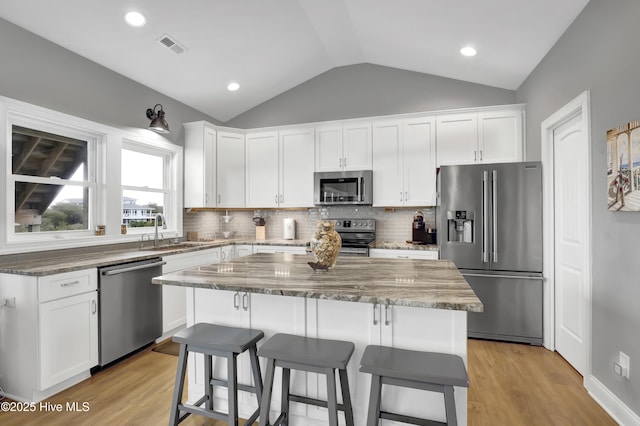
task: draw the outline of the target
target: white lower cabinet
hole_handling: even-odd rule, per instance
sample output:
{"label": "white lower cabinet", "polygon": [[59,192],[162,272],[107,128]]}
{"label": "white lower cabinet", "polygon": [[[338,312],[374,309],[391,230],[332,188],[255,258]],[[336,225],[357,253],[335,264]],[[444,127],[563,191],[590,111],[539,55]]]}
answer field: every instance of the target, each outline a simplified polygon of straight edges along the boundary
{"label": "white lower cabinet", "polygon": [[0,359],[0,386],[7,397],[19,401],[38,402],[90,376],[90,369],[98,364],[98,315],[97,292],[97,269],[90,269],[40,277],[5,274],[0,274],[0,297],[9,299],[15,307],[2,307],[2,355]]}
{"label": "white lower cabinet", "polygon": [[302,254],[306,254],[305,247],[303,246],[289,246],[267,245],[254,245],[253,253],[279,253]]}
{"label": "white lower cabinet", "polygon": [[40,358],[41,362],[40,389],[46,389],[80,373],[89,370],[98,363],[98,335],[97,292],[93,291],[86,293],[39,304],[40,344]]}
{"label": "white lower cabinet", "polygon": [[236,245],[235,248],[235,257],[241,257],[250,255],[253,253],[253,249],[251,245]]}
{"label": "white lower cabinet", "polygon": [[[175,330],[185,325],[187,321],[186,314],[186,287],[166,285],[162,285],[163,301],[163,335],[159,340],[163,340],[171,336]],[[233,250],[233,246],[227,246],[223,247],[164,256],[163,259],[167,264],[163,265],[162,273],[165,274],[213,263],[219,262],[221,258],[222,250],[229,247]]]}
{"label": "white lower cabinet", "polygon": [[[189,311],[193,313],[189,325],[202,322],[231,326],[260,329],[264,332],[266,338],[257,344],[259,345],[274,334],[280,332],[305,335],[305,299],[301,298],[263,294],[253,294],[222,290],[198,289],[188,288]],[[204,357],[200,354],[190,354],[188,395],[189,401],[196,401],[204,392],[203,374]],[[239,392],[238,400],[241,417],[248,418],[258,406],[255,394]],[[253,384],[248,352],[238,357],[238,383]],[[223,412],[227,410],[227,389],[218,387],[214,391],[214,408]],[[227,379],[227,364],[225,359],[214,358],[213,373],[216,378]],[[292,374],[292,391],[304,394],[305,390],[304,374]],[[280,403],[277,393],[272,400],[272,406],[275,411]],[[280,378],[276,379],[276,387],[280,387]],[[265,374],[264,360],[260,361]],[[294,407],[293,414],[297,412]]]}
{"label": "white lower cabinet", "polygon": [[409,259],[427,259],[436,260],[440,257],[437,250],[414,250],[392,249],[370,249],[369,253],[369,257],[374,258],[386,258]]}
{"label": "white lower cabinet", "polygon": [[[359,372],[359,363],[366,346],[373,344],[406,349],[459,354],[467,362],[466,339],[467,331],[466,312],[309,298],[196,288],[187,288],[188,324],[204,322],[264,330],[265,339],[258,343],[258,347],[275,333],[287,333],[316,338],[334,339],[354,342],[355,349],[348,367],[348,376],[356,426],[363,426],[366,420],[371,378],[369,374]],[[383,409],[396,410],[404,414],[444,421],[445,413],[441,394],[388,386],[383,392]],[[325,376],[312,373],[292,372],[292,392],[311,397],[325,399],[327,393]],[[292,404],[292,423],[313,426],[327,425],[327,409],[303,404]],[[189,367],[189,401],[196,401],[203,394],[203,356],[190,354]],[[257,407],[255,395],[240,391],[239,398],[240,415],[246,419]],[[467,393],[465,388],[455,388],[458,424],[466,424]],[[248,353],[238,357],[239,382],[252,383]],[[280,369],[277,368],[271,407],[273,419],[280,405]],[[227,408],[227,394],[225,388],[216,388],[214,407],[224,412]],[[218,359],[214,363],[214,373],[218,378],[226,379],[226,361]],[[344,424],[344,415],[340,414],[340,424]],[[265,374],[264,360],[260,359],[262,367]],[[385,425],[399,423],[384,421]],[[433,254],[438,252],[419,252]]]}

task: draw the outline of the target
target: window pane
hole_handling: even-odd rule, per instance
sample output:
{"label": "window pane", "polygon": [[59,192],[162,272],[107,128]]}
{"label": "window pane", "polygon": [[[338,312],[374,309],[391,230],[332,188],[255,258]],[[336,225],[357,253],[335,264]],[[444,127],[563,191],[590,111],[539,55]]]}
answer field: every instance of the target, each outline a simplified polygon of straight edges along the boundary
{"label": "window pane", "polygon": [[79,186],[29,183],[25,182],[15,182],[15,216],[14,220],[16,233],[61,231],[74,230],[88,230],[88,188]]}
{"label": "window pane", "polygon": [[155,214],[164,212],[165,199],[165,194],[161,193],[148,192],[140,191],[124,190],[122,204],[122,223],[126,225],[130,228],[143,227],[153,227],[155,223]]}
{"label": "window pane", "polygon": [[122,149],[122,185],[129,186],[145,187],[159,189],[163,189],[164,175],[164,161],[162,156],[148,154],[130,150]]}
{"label": "window pane", "polygon": [[[14,125],[12,125],[12,174],[44,177],[58,177],[62,179],[70,179],[87,161],[87,141],[80,140]],[[82,180],[87,180],[86,173],[82,175]],[[86,171],[86,166],[82,169]]]}

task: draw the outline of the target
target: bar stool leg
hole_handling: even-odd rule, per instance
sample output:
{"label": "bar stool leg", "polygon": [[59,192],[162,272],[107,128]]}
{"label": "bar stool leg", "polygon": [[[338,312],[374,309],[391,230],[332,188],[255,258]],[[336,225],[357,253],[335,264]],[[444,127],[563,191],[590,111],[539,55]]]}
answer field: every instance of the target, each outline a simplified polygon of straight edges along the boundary
{"label": "bar stool leg", "polygon": [[347,370],[339,369],[340,382],[341,386],[343,403],[346,423],[347,426],[354,426],[353,409],[352,410]]}
{"label": "bar stool leg", "polygon": [[263,390],[263,386],[261,370],[257,354],[257,351],[255,345],[249,348],[251,366],[254,383],[258,405],[260,404]]}
{"label": "bar stool leg", "polygon": [[205,402],[206,408],[213,411],[213,385],[211,382],[213,377],[212,372],[212,356],[204,354],[204,365],[205,387],[205,395],[209,398]]}
{"label": "bar stool leg", "polygon": [[457,426],[457,418],[456,414],[454,394],[454,390],[453,386],[444,386],[444,398],[446,414],[447,425]]}
{"label": "bar stool leg", "polygon": [[236,354],[233,353],[227,357],[227,367],[228,371],[227,375],[228,395],[228,425],[238,426],[238,414],[237,387],[237,363]]}
{"label": "bar stool leg", "polygon": [[378,420],[380,416],[380,408],[381,392],[382,380],[381,376],[376,375],[372,375],[371,381],[371,385],[369,405],[367,419],[367,426],[375,426],[378,424]]}
{"label": "bar stool leg", "polygon": [[262,397],[260,404],[260,413],[259,417],[260,421],[260,426],[270,426],[269,417],[271,398],[274,379],[275,367],[275,359],[267,359],[267,367]]}
{"label": "bar stool leg", "polygon": [[183,390],[185,376],[187,364],[187,352],[185,343],[180,345],[176,376],[174,387],[174,391],[172,399],[171,411],[169,425],[178,425],[178,421],[180,416],[178,405],[182,402]]}
{"label": "bar stool leg", "polygon": [[281,426],[288,426],[289,414],[289,409],[290,405],[289,401],[290,389],[290,369],[283,367],[282,370],[282,379],[281,402],[281,412],[284,416]]}
{"label": "bar stool leg", "polygon": [[325,372],[327,383],[328,408],[329,420],[329,426],[338,426],[337,407],[336,383],[335,378],[335,370],[332,368],[327,368]]}

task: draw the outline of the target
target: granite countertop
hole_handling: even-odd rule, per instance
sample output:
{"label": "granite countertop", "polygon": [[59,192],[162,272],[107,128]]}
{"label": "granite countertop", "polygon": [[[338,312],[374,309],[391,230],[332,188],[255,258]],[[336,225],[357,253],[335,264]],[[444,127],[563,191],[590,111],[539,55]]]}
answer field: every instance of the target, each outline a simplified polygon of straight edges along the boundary
{"label": "granite countertop", "polygon": [[407,243],[406,241],[400,242],[393,242],[375,241],[368,246],[372,249],[383,249],[406,250],[429,251],[438,251],[439,249],[437,244],[419,244]]}
{"label": "granite countertop", "polygon": [[483,311],[483,305],[454,264],[446,260],[385,259],[357,257],[341,257],[334,268],[328,271],[315,271],[307,264],[309,257],[302,255],[261,253],[234,259],[227,262],[177,272],[153,278],[153,283],[158,284],[303,297],[359,302],[478,312]]}
{"label": "granite countertop", "polygon": [[266,240],[244,239],[225,239],[220,240],[184,242],[174,245],[166,245],[155,249],[151,248],[152,243],[144,242],[148,249],[138,249],[138,243],[132,244],[111,245],[107,248],[95,247],[89,247],[22,254],[0,256],[0,273],[35,276],[43,276],[85,269],[108,266],[165,256],[202,250],[231,245],[274,245],[305,246],[308,240]]}
{"label": "granite countertop", "polygon": [[[4,273],[34,276],[43,276],[84,269],[109,266],[153,258],[231,245],[267,245],[290,246],[307,246],[308,240],[299,239],[293,240],[271,239],[263,240],[236,238],[205,241],[187,241],[174,245],[165,245],[157,249],[151,249],[152,242],[144,242],[149,249],[138,249],[138,243],[115,244],[107,247],[89,247],[0,256],[0,273]],[[375,242],[369,247],[374,248],[416,250],[439,250],[436,245],[416,245],[404,243]]]}

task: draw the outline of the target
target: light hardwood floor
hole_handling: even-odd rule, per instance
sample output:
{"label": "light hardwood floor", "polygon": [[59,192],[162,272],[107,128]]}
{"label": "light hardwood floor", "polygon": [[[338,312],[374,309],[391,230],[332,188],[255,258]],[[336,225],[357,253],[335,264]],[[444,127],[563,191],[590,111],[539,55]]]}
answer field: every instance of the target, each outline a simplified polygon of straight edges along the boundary
{"label": "light hardwood floor", "polygon": [[[469,354],[468,365],[470,381],[468,396],[468,422],[469,426],[503,425],[615,425],[614,421],[590,398],[582,386],[582,377],[557,354],[540,347],[469,339]],[[108,369],[102,371],[79,384],[47,400],[52,404],[65,404],[69,402],[89,402],[89,412],[58,412],[12,413],[0,412],[0,425],[12,426],[45,425],[49,426],[104,425],[167,425],[168,411],[172,394],[177,357],[152,351],[147,349]],[[181,424],[217,426],[225,423],[191,416]]]}

